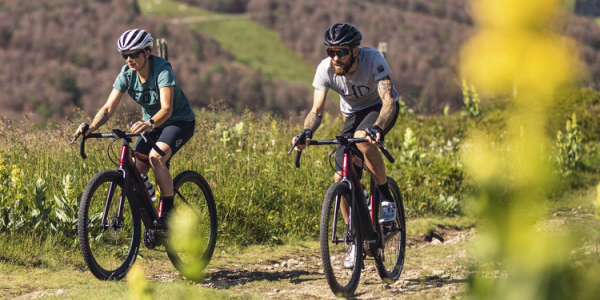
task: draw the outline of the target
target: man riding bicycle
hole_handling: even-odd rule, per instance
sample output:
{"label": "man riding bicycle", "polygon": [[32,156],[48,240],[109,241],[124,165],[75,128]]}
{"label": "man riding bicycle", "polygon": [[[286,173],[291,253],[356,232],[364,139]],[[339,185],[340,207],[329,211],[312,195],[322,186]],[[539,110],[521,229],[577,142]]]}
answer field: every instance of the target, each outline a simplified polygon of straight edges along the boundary
{"label": "man riding bicycle", "polygon": [[[134,150],[143,155],[148,155],[149,162],[136,164],[137,169],[145,176],[151,167],[160,192],[159,217],[157,227],[165,229],[167,217],[173,206],[174,199],[173,180],[168,168],[170,160],[193,135],[195,127],[195,115],[190,106],[189,102],[176,80],[175,75],[169,62],[162,58],[152,55],[153,39],[149,32],[139,29],[132,29],[124,32],[118,40],[117,47],[126,63],[122,68],[113,85],[113,89],[106,102],[99,110],[85,135],[94,131],[106,122],[115,112],[125,92],[142,107],[143,114],[142,120],[132,123],[130,131],[135,134],[139,133],[148,134],[165,155],[160,155],[143,139],[138,139]],[[73,136],[83,133],[83,129],[81,125]]]}
{"label": "man riding bicycle", "polygon": [[[299,140],[305,139],[305,144],[299,143],[295,149],[300,153],[309,142],[314,133],[320,125],[325,107],[326,96],[329,89],[336,91],[340,96],[340,108],[346,119],[340,135],[352,135],[357,138],[367,138],[370,142],[356,145],[365,158],[366,166],[370,169],[380,195],[381,203],[381,213],[379,222],[383,224],[393,222],[396,217],[395,205],[387,183],[387,177],[383,159],[376,145],[391,129],[394,125],[398,116],[399,109],[397,92],[393,86],[390,76],[391,72],[385,59],[379,51],[368,47],[358,47],[362,39],[362,34],[355,26],[345,23],[336,23],[325,31],[324,42],[327,47],[328,57],[323,60],[317,68],[313,82],[314,92],[312,108],[304,122],[304,130],[292,139],[294,144]],[[341,178],[341,172],[342,151],[337,151],[336,156],[336,172],[334,176],[335,182],[339,182]],[[352,252],[356,250],[356,245],[351,245],[350,252],[344,263],[344,267],[351,269],[354,265]],[[348,204],[343,200],[342,211],[346,224],[348,221]],[[372,140],[365,130],[369,130],[377,137]]]}

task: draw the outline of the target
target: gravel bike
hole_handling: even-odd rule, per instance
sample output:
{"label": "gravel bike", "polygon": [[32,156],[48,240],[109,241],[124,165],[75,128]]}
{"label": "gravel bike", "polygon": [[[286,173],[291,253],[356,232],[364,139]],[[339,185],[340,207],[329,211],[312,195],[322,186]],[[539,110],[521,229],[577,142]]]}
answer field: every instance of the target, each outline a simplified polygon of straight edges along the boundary
{"label": "gravel bike", "polygon": [[[362,155],[353,144],[369,142],[364,138],[354,138],[347,136],[336,136],[336,139],[324,140],[311,140],[309,145],[340,145],[330,155],[330,164],[333,169],[332,158],[339,148],[343,153],[343,159],[341,169],[342,180],[331,185],[325,194],[321,212],[320,233],[320,245],[323,268],[326,279],[333,293],[338,296],[349,297],[353,295],[359,283],[361,271],[364,267],[363,260],[368,257],[373,258],[380,277],[387,283],[396,281],[400,276],[404,265],[406,242],[406,226],[403,202],[399,187],[393,178],[388,177],[388,184],[396,205],[396,219],[393,223],[380,224],[378,219],[380,206],[380,201],[376,185],[372,176],[370,180],[370,188],[367,196],[359,174],[364,170],[371,172],[365,165]],[[354,266],[350,269],[344,268],[344,260],[349,253],[354,253]],[[394,160],[383,143],[379,142],[381,151],[392,164]],[[296,167],[300,166],[300,160],[301,152],[297,152],[295,160]],[[356,251],[350,252],[352,245],[356,245]],[[296,145],[288,151],[289,155]],[[375,137],[367,130],[368,135]],[[303,142],[300,138],[297,143]]]}
{"label": "gravel bike", "polygon": [[[199,173],[189,170],[178,174],[174,179],[175,205],[171,214],[171,220],[166,229],[156,222],[162,211],[160,203],[157,211],[136,165],[148,160],[148,156],[135,152],[130,145],[134,136],[146,139],[160,155],[165,155],[148,136],[112,129],[112,133],[93,133],[82,136],[80,144],[80,156],[85,159],[85,140],[92,138],[113,138],[107,150],[109,159],[119,167],[115,170],[105,170],[98,173],[89,181],[81,197],[78,215],[77,230],[81,253],[86,264],[94,276],[101,280],[119,280],[123,278],[137,258],[140,245],[142,222],[144,226],[143,243],[149,249],[164,245],[169,258],[177,270],[190,280],[197,281],[202,279],[204,269],[213,255],[217,236],[217,218],[215,202],[209,184]],[[116,154],[112,146],[118,140],[122,141],[120,156]],[[179,220],[182,226],[167,228]],[[87,124],[82,124],[84,133],[89,128]],[[71,144],[80,136],[72,139]]]}

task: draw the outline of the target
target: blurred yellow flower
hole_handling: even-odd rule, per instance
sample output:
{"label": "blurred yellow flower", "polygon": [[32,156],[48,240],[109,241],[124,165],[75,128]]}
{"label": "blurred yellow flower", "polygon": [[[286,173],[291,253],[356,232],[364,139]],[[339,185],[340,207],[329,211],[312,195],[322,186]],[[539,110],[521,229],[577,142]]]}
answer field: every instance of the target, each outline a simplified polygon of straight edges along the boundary
{"label": "blurred yellow flower", "polygon": [[531,0],[527,1],[517,0],[505,0],[501,1],[493,0],[483,0],[481,1],[472,1],[473,15],[477,22],[485,28],[500,29],[510,31],[517,31],[525,29],[530,29],[534,30],[540,27],[548,26],[548,22],[554,21],[559,14],[562,2],[558,0]]}
{"label": "blurred yellow flower", "polygon": [[130,299],[139,300],[150,300],[154,299],[153,295],[146,278],[144,273],[142,269],[138,264],[134,264],[128,273],[127,278],[127,284],[131,292]]}

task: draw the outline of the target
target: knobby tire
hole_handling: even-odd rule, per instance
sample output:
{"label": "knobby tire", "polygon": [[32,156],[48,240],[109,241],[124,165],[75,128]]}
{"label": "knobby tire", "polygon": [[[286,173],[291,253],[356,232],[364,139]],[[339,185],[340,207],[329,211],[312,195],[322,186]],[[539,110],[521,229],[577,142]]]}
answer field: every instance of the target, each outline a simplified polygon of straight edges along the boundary
{"label": "knobby tire", "polygon": [[[344,222],[342,211],[338,209],[336,237],[346,241],[336,244],[332,240],[334,209],[336,205],[336,199],[343,195],[347,201],[351,201],[351,192],[347,184],[342,182],[338,182],[329,187],[325,195],[321,212],[320,235],[320,245],[322,262],[325,276],[329,286],[334,294],[337,296],[349,297],[353,295],[359,283],[363,258],[362,237],[357,210],[352,210],[353,219],[352,224],[352,229],[348,231]],[[357,251],[355,251],[355,262],[354,267],[350,270],[344,268],[343,263],[348,251],[348,247],[352,241],[357,247]]]}
{"label": "knobby tire", "polygon": [[[130,193],[123,191],[123,174],[116,170],[106,170],[95,175],[86,186],[81,198],[78,215],[77,230],[81,253],[86,264],[94,276],[101,280],[119,280],[125,277],[131,265],[135,262],[139,249],[141,234],[141,225],[139,211],[132,208]],[[119,199],[122,194],[126,197],[123,207],[124,220],[120,229],[115,225],[103,230],[100,225],[111,183],[114,189],[107,216],[109,226],[118,222],[116,215]]]}

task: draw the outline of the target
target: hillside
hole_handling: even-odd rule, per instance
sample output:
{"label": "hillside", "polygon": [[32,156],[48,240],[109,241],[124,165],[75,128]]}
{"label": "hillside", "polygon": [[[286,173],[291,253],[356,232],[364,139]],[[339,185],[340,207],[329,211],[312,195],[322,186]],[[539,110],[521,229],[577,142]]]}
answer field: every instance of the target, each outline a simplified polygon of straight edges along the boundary
{"label": "hillside", "polygon": [[[335,22],[348,22],[356,25],[363,33],[364,37],[362,45],[376,48],[379,42],[388,42],[387,58],[393,73],[392,77],[408,105],[420,113],[441,112],[445,104],[454,109],[462,107],[461,79],[457,69],[460,47],[476,30],[471,14],[471,9],[468,0],[431,1],[423,0],[378,0],[356,1],[339,0],[327,1],[310,0],[295,2],[279,0],[242,0],[220,1],[218,5],[208,0],[182,0],[182,2],[212,10],[227,12],[247,12],[252,19],[277,32],[283,43],[304,57],[310,64],[315,65],[325,57],[324,49],[321,38],[325,29]],[[576,54],[587,68],[580,76],[579,84],[596,90],[600,89],[600,28],[592,18],[569,14],[560,22],[555,25],[557,33],[578,45],[580,53]],[[594,3],[598,1],[577,1],[576,12],[583,2]]]}
{"label": "hillside", "polygon": [[[117,38],[125,29],[142,26],[158,37],[167,38],[170,48],[170,58],[178,78],[193,106],[199,108],[221,100],[239,113],[246,109],[271,112],[286,116],[308,109],[312,94],[310,86],[314,66],[325,57],[322,35],[326,28],[336,22],[349,22],[357,25],[364,35],[363,46],[377,47],[379,42],[388,42],[387,58],[393,73],[392,78],[408,106],[419,113],[439,113],[447,105],[457,110],[462,106],[461,79],[457,69],[459,48],[475,30],[467,0],[432,1],[424,0],[378,0],[360,1],[338,0],[326,1],[310,0],[291,2],[280,0],[239,0],[219,1],[193,0],[172,1],[124,0],[69,0],[35,1],[0,0],[0,62],[6,71],[0,74],[3,83],[0,104],[3,117],[18,117],[27,112],[33,112],[32,119],[60,118],[73,114],[73,105],[81,107],[87,114],[93,114],[104,101],[123,61],[117,54],[114,45]],[[579,45],[581,61],[589,68],[581,74],[580,84],[598,90],[600,86],[600,28],[592,18],[568,15],[566,21],[556,24],[557,31]],[[134,111],[136,106],[124,100],[127,111]],[[335,110],[335,103],[330,103],[330,110]]]}
{"label": "hillside", "polygon": [[[246,107],[256,110],[276,112],[285,115],[299,107],[306,108],[307,91],[306,84],[290,83],[281,80],[265,78],[260,72],[234,60],[232,54],[212,38],[194,30],[190,30],[186,24],[174,24],[167,19],[143,16],[139,6],[135,0],[120,1],[114,0],[93,1],[57,0],[49,2],[2,0],[0,4],[0,62],[6,71],[0,75],[3,84],[0,105],[3,117],[19,117],[22,113],[33,112],[32,118],[40,121],[49,117],[60,118],[73,114],[73,104],[80,107],[88,114],[93,114],[106,99],[123,61],[116,50],[116,41],[122,32],[130,28],[140,27],[150,31],[156,37],[166,38],[169,44],[170,60],[174,67],[177,78],[194,107],[199,108],[222,99],[229,106],[241,113]],[[134,111],[137,107],[129,101],[122,101],[127,111]]]}

